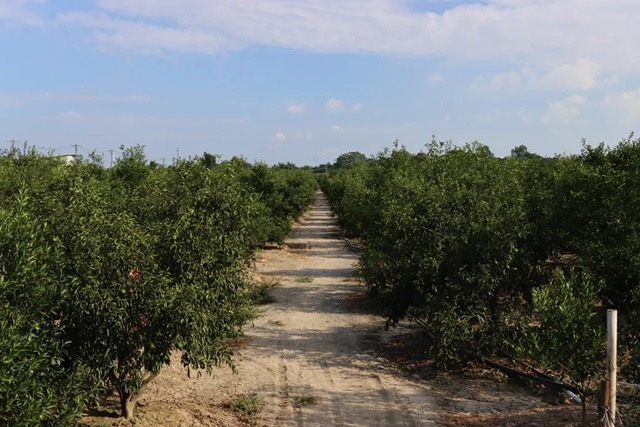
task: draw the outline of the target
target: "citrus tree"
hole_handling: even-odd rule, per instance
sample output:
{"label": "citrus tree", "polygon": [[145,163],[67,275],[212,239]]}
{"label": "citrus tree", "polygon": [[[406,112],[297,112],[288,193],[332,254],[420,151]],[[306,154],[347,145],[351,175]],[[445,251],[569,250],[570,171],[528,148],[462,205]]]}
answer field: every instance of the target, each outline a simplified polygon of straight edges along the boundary
{"label": "citrus tree", "polygon": [[[0,341],[3,371],[0,375],[0,419],[21,420],[18,424],[67,422],[78,417],[91,399],[105,386],[118,390],[123,417],[133,418],[137,400],[175,351],[179,351],[186,368],[210,370],[217,365],[234,365],[228,340],[237,337],[254,312],[249,302],[247,273],[255,252],[269,237],[267,225],[284,216],[287,227],[305,209],[316,186],[309,171],[268,172],[279,184],[259,192],[243,178],[251,168],[237,162],[181,160],[166,168],[146,161],[142,146],[124,148],[116,165],[106,171],[97,161],[77,161],[70,165],[31,150],[10,152],[1,158],[0,179],[0,261],[0,322],[3,326]],[[280,192],[282,210],[272,210],[264,203],[272,197],[271,192]]]}

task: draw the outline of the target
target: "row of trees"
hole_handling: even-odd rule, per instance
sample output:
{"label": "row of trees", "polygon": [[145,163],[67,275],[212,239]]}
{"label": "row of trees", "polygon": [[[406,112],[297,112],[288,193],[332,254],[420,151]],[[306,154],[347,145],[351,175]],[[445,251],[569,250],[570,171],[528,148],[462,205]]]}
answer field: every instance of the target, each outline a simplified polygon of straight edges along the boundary
{"label": "row of trees", "polygon": [[604,310],[612,306],[624,312],[625,374],[630,381],[639,382],[640,332],[640,201],[640,139],[629,138],[612,147],[584,145],[580,155],[548,158],[532,155],[520,146],[510,158],[495,158],[485,145],[474,143],[459,147],[433,140],[425,152],[414,155],[397,146],[351,168],[338,169],[320,182],[345,232],[361,237],[365,246],[357,271],[371,291],[386,300],[390,325],[409,315],[426,321],[435,339],[433,348],[442,364],[447,364],[459,350],[473,348],[492,354],[499,350],[517,351],[565,374],[586,394],[604,359]]}
{"label": "row of trees", "polygon": [[254,165],[237,158],[221,163],[212,155],[178,162],[168,168],[146,163],[142,147],[124,148],[115,167],[107,169],[96,163],[79,161],[67,166],[57,158],[41,155],[31,149],[13,150],[0,156],[0,424],[11,426],[38,425],[65,426],[77,419],[107,386],[116,389],[120,397],[123,416],[132,418],[136,402],[144,388],[168,362],[172,350],[182,350],[182,362],[188,369],[208,369],[223,364],[232,365],[232,352],[226,342],[242,333],[242,326],[253,314],[249,298],[247,271],[256,249],[268,241],[283,241],[294,219],[301,215],[313,199],[317,184],[312,172]]}

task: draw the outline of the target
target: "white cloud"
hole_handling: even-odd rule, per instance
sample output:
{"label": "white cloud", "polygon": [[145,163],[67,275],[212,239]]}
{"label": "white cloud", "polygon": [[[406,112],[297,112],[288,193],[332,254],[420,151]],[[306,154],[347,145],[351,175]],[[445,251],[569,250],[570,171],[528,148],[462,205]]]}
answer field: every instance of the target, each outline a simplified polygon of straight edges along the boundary
{"label": "white cloud", "polygon": [[432,74],[428,77],[428,81],[433,84],[437,84],[445,82],[445,78],[442,75],[438,74]]}
{"label": "white cloud", "polygon": [[81,120],[83,117],[80,113],[70,110],[62,113],[60,113],[58,117],[62,120],[69,121],[74,121]]}
{"label": "white cloud", "polygon": [[[196,0],[97,0],[99,10],[90,12],[76,10],[59,15],[60,22],[87,27],[104,47],[146,54],[161,54],[166,52],[215,53],[245,48],[252,45],[263,45],[318,52],[348,53],[364,53],[397,56],[452,56],[470,59],[511,59],[550,69],[552,65],[566,62],[566,58],[590,58],[594,63],[603,64],[603,69],[634,71],[640,70],[640,28],[631,17],[640,15],[640,3],[635,0],[617,0],[613,3],[597,0],[486,0],[482,2],[452,5],[445,13],[416,12],[407,7],[406,0],[352,0],[345,2],[331,2],[324,0],[248,0],[231,2]],[[560,69],[548,79],[563,81],[569,69]],[[589,85],[588,75],[580,84]]]}
{"label": "white cloud", "polygon": [[578,95],[574,95],[564,99],[556,101],[550,104],[546,112],[543,117],[543,122],[550,124],[556,123],[557,124],[566,124],[578,118],[580,114],[580,107],[586,105],[586,97]]}
{"label": "white cloud", "polygon": [[85,94],[80,94],[76,95],[62,95],[61,98],[72,101],[83,102],[110,103],[144,102],[147,102],[151,100],[151,98],[147,96],[141,96],[137,95],[125,96],[99,95]]}
{"label": "white cloud", "polygon": [[243,118],[223,117],[216,117],[212,118],[206,118],[202,120],[196,120],[204,124],[222,125],[243,124],[248,122],[248,119]]}
{"label": "white cloud", "polygon": [[353,104],[347,105],[344,101],[332,98],[326,102],[325,105],[326,110],[332,113],[337,113],[347,111],[357,113],[361,112],[362,108],[362,104],[359,102]]}
{"label": "white cloud", "polygon": [[130,125],[169,123],[177,123],[178,120],[151,115],[135,115],[131,114],[115,115],[105,115],[80,113],[73,110],[69,110],[59,114],[58,119],[66,121],[79,121],[105,124]]}
{"label": "white cloud", "polygon": [[606,106],[610,107],[619,112],[627,119],[637,120],[640,115],[640,89],[636,90],[613,94],[606,96],[604,102]]}
{"label": "white cloud", "polygon": [[306,110],[306,106],[302,104],[292,104],[287,107],[287,109],[288,113],[293,114],[300,114],[305,112]]}
{"label": "white cloud", "polygon": [[330,130],[337,133],[341,133],[344,132],[344,128],[338,125],[332,125],[330,129],[332,129]]}
{"label": "white cloud", "polygon": [[611,87],[616,86],[619,80],[619,76],[617,75],[610,75],[610,76],[603,79],[602,84],[605,87]]}
{"label": "white cloud", "polygon": [[0,3],[0,22],[4,21],[12,24],[41,25],[43,21],[32,8],[34,6],[43,5],[47,0],[2,0]]}
{"label": "white cloud", "polygon": [[490,87],[493,89],[499,89],[505,87],[513,87],[521,85],[526,75],[524,68],[522,72],[514,72],[514,71],[497,74],[493,76],[490,81]]}
{"label": "white cloud", "polygon": [[596,86],[600,67],[588,58],[582,58],[577,60],[575,64],[563,64],[554,68],[544,75],[534,84],[538,87],[552,89],[574,89],[587,90]]}
{"label": "white cloud", "polygon": [[183,52],[190,53],[211,54],[239,49],[245,45],[238,40],[231,39],[224,35],[207,29],[164,26],[140,21],[117,18],[102,12],[67,12],[58,16],[58,22],[82,26],[90,28],[94,39],[103,49],[152,55],[162,55],[168,52]]}
{"label": "white cloud", "polygon": [[223,126],[247,123],[248,119],[225,117],[193,117],[179,118],[171,116],[162,116],[146,114],[141,115],[133,114],[120,114],[116,115],[110,114],[80,113],[74,110],[67,110],[57,115],[58,119],[66,121],[78,121],[102,124],[122,124],[129,125],[152,124],[194,126]]}
{"label": "white cloud", "polygon": [[340,112],[345,110],[345,106],[343,101],[333,98],[332,98],[326,102],[325,107],[329,112],[335,113]]}
{"label": "white cloud", "polygon": [[24,105],[29,105],[45,103],[67,102],[78,103],[123,103],[146,102],[151,100],[149,96],[131,95],[109,95],[87,94],[59,93],[53,92],[44,92],[40,93],[0,93],[0,107],[8,107]]}
{"label": "white cloud", "polygon": [[[553,66],[543,72],[533,70],[529,65],[525,65],[520,71],[511,71],[497,74],[491,77],[489,84],[490,88],[494,89],[498,89],[506,87],[515,87],[522,86],[530,89],[557,90],[588,90],[593,88],[600,84],[598,78],[601,67],[588,58],[582,58],[573,63],[565,63]],[[612,77],[603,80],[602,84],[606,86],[611,84]],[[475,86],[482,86],[480,82]]]}
{"label": "white cloud", "polygon": [[274,135],[276,139],[276,140],[281,141],[285,141],[287,139],[285,134],[282,132],[278,132]]}

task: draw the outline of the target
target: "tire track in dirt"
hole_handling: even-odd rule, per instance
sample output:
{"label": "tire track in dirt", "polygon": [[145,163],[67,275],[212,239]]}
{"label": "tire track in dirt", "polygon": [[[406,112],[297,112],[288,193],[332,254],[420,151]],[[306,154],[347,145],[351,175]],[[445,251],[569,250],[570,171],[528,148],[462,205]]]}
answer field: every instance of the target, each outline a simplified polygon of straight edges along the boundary
{"label": "tire track in dirt", "polygon": [[218,380],[225,380],[224,388],[239,394],[258,393],[264,397],[265,405],[257,424],[268,426],[307,426],[400,427],[437,425],[436,402],[424,384],[414,383],[385,371],[374,356],[375,343],[369,338],[378,331],[383,319],[362,312],[353,301],[362,299],[364,290],[350,279],[357,255],[347,250],[344,243],[336,237],[338,232],[324,196],[319,192],[316,203],[301,223],[296,225],[292,237],[287,241],[291,251],[266,251],[257,267],[260,276],[278,279],[282,285],[272,291],[277,302],[266,307],[263,314],[247,331],[248,342],[237,365],[238,376],[222,375]]}
{"label": "tire track in dirt", "polygon": [[[263,307],[263,314],[245,329],[245,337],[239,342],[235,358],[236,374],[226,367],[213,369],[214,376],[193,372],[190,377],[180,365],[180,353],[173,353],[171,362],[151,384],[141,399],[135,424],[138,427],[238,427],[245,425],[230,411],[228,403],[237,398],[254,394],[261,396],[262,408],[249,425],[264,427],[413,427],[438,425],[437,393],[429,388],[428,383],[412,381],[385,366],[376,356],[383,319],[365,312],[365,289],[350,279],[357,255],[347,249],[345,243],[340,240],[326,200],[319,192],[316,203],[301,222],[295,225],[292,236],[288,241],[291,250],[265,251],[260,255],[256,274],[266,279],[276,279],[282,284],[272,290],[276,302]],[[105,414],[84,418],[85,426],[119,425],[122,421]]]}

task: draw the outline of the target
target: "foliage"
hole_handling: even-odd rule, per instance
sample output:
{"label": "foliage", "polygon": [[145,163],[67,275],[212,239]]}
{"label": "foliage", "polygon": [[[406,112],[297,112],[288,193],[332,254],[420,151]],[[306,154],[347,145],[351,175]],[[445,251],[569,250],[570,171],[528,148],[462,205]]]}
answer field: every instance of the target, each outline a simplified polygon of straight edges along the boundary
{"label": "foliage", "polygon": [[23,189],[15,198],[15,203],[9,208],[0,211],[0,424],[10,426],[43,425],[66,426],[81,416],[88,401],[96,390],[89,371],[82,362],[72,360],[70,353],[73,349],[65,339],[65,331],[61,317],[61,309],[69,296],[64,282],[55,280],[52,269],[58,254],[42,237],[48,227],[26,211],[26,207],[30,200]]}
{"label": "foliage", "polygon": [[333,167],[337,169],[346,169],[355,167],[361,165],[365,164],[367,161],[367,157],[363,154],[359,152],[354,151],[340,155],[336,160]]}
{"label": "foliage", "polygon": [[562,227],[569,235],[567,241],[567,251],[578,254],[583,265],[597,277],[605,281],[603,296],[610,305],[625,311],[634,308],[628,304],[640,281],[640,206],[637,202],[640,196],[640,139],[634,140],[630,137],[611,149],[602,144],[596,147],[584,145],[579,166],[574,168],[562,184],[560,193],[564,196],[562,202],[558,207],[558,215],[562,220]]}
{"label": "foliage", "polygon": [[516,293],[509,285],[527,275],[529,263],[517,245],[529,235],[518,163],[495,159],[476,145],[457,148],[431,143],[430,154],[414,156],[401,147],[380,154],[367,168],[335,173],[324,181],[323,185],[342,225],[349,231],[362,237],[366,248],[357,270],[372,292],[386,296],[390,325],[404,317],[410,308],[429,321],[439,341],[437,346],[443,363],[461,342],[481,344],[489,331],[499,329],[505,309],[498,302]]}
{"label": "foliage", "polygon": [[[253,315],[246,271],[256,250],[276,231],[281,235],[289,232],[292,221],[306,209],[315,191],[315,179],[309,171],[264,168],[264,175],[272,185],[257,188],[262,170],[239,160],[217,163],[215,156],[178,161],[170,167],[147,164],[142,146],[124,148],[114,168],[104,169],[99,163],[78,161],[70,165],[28,149],[12,152],[0,158],[0,309],[2,365],[0,415],[21,425],[33,424],[30,420],[63,425],[80,416],[88,400],[97,393],[103,383],[115,388],[120,396],[123,416],[132,418],[135,405],[147,384],[158,374],[174,350],[182,350],[182,363],[189,369],[208,369],[220,365],[232,365],[233,352],[226,342],[242,334],[242,327]],[[8,385],[19,382],[23,387],[15,399],[8,399]]]}
{"label": "foliage", "polygon": [[541,157],[536,154],[529,152],[527,147],[524,145],[520,145],[515,147],[511,150],[511,157],[519,158],[523,158],[525,159],[530,158]]}
{"label": "foliage", "polygon": [[261,279],[260,281],[256,281],[252,282],[249,291],[249,297],[253,304],[257,305],[261,305],[270,304],[276,302],[276,298],[272,295],[271,290],[276,287],[280,286],[280,282],[276,278],[272,278],[267,280]]}
{"label": "foliage", "polygon": [[[412,154],[396,144],[394,149],[384,151],[364,165],[334,171],[319,180],[341,225],[347,234],[361,237],[365,249],[356,271],[372,293],[381,297],[386,307],[389,326],[406,316],[418,317],[429,327],[440,363],[446,365],[464,346],[491,352],[520,343],[523,348],[535,348],[534,341],[523,343],[519,340],[536,320],[534,316],[534,293],[538,304],[547,283],[569,283],[589,290],[575,304],[585,310],[597,304],[623,310],[621,339],[630,351],[622,361],[627,376],[638,382],[637,362],[640,358],[640,309],[640,213],[637,201],[640,197],[640,140],[632,136],[613,147],[584,145],[581,155],[545,158],[531,153],[522,145],[514,149],[511,158],[495,158],[482,144],[472,143],[459,148],[446,141],[432,140],[421,153]],[[593,358],[595,341],[565,340],[558,328],[553,332],[566,347],[566,351],[585,356],[577,358],[587,371],[594,372],[600,364]],[[593,332],[605,322],[601,317],[588,315],[584,311],[583,326]],[[566,361],[565,369],[574,369],[573,377],[583,378],[578,366]],[[563,270],[569,278],[557,279],[556,267]],[[565,298],[565,304],[570,304],[569,296],[552,294],[554,298]]]}
{"label": "foliage", "polygon": [[311,170],[293,169],[286,167],[280,167],[270,168],[264,164],[259,163],[252,166],[248,165],[243,170],[244,180],[251,189],[259,195],[261,201],[267,209],[266,216],[270,217],[271,221],[263,226],[267,234],[266,240],[281,244],[291,231],[292,223],[303,214],[314,199],[318,184]]}
{"label": "foliage", "polygon": [[7,426],[26,426],[35,425],[66,426],[79,418],[83,413],[93,391],[86,381],[89,372],[85,367],[68,363],[69,349],[58,333],[52,333],[26,316],[18,315],[3,306],[0,310],[0,369],[2,373],[0,380],[0,424]]}
{"label": "foliage", "polygon": [[565,277],[563,273],[558,271],[558,276],[549,285],[533,289],[533,306],[539,325],[531,325],[529,336],[530,342],[525,344],[529,349],[529,353],[545,368],[560,373],[562,377],[568,376],[569,380],[577,386],[583,405],[582,421],[585,426],[586,406],[586,398],[597,384],[596,379],[603,373],[606,350],[606,331],[602,321],[597,315],[595,307],[602,284],[594,281],[585,274],[575,274]]}
{"label": "foliage", "polygon": [[635,384],[640,384],[640,287],[636,287],[633,291],[630,300],[629,308],[624,317],[620,316],[618,321],[623,320],[621,330],[619,334],[619,348],[623,349],[622,366],[621,373],[628,382]]}
{"label": "foliage", "polygon": [[263,404],[263,400],[258,394],[250,394],[252,395],[240,396],[235,398],[229,402],[229,407],[236,415],[240,420],[246,423],[252,423],[252,417],[261,410]]}

